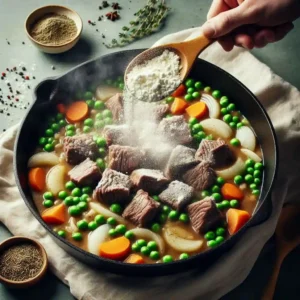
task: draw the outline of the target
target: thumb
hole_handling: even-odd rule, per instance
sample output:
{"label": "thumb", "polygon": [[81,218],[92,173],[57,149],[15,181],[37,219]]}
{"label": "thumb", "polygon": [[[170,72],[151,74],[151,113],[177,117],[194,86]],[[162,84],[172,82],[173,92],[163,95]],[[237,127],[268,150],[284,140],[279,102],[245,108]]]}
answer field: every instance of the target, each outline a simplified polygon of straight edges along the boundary
{"label": "thumb", "polygon": [[206,22],[202,27],[203,34],[208,38],[216,38],[225,35],[229,33],[233,30],[241,26],[246,24],[250,24],[254,22],[253,14],[250,14],[250,10],[244,9],[243,4],[237,7],[221,13]]}

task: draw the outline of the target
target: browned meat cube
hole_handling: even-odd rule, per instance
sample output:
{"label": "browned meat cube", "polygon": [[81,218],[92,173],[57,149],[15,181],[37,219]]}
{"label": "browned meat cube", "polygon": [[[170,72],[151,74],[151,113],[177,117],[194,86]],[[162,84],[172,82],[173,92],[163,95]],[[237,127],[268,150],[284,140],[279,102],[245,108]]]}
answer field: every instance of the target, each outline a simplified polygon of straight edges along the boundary
{"label": "browned meat cube", "polygon": [[211,168],[209,163],[205,161],[204,161],[193,167],[186,172],[182,177],[184,182],[191,186],[196,190],[194,191],[199,191],[204,190],[212,186],[216,179],[216,175],[213,169]]}
{"label": "browned meat cube", "polygon": [[201,161],[203,160],[208,161],[211,165],[212,167],[217,168],[222,168],[228,166],[234,162],[235,157],[229,146],[225,143],[225,141],[221,139],[216,139],[218,140],[202,140],[196,153],[195,158]]}
{"label": "browned meat cube", "polygon": [[195,155],[196,151],[194,149],[186,147],[187,146],[177,145],[173,150],[168,161],[165,171],[166,176],[171,179],[181,179],[181,178],[186,171],[190,168],[198,164],[199,162],[195,159]]}
{"label": "browned meat cube", "polygon": [[92,161],[88,158],[82,162],[78,165],[73,168],[68,174],[73,182],[74,182],[78,185],[82,186],[85,185],[89,185],[93,186],[97,184],[101,178],[101,173],[95,162]]}
{"label": "browned meat cube", "polygon": [[160,105],[155,105],[153,109],[154,120],[158,122],[161,121],[166,114],[169,110],[169,108],[168,104],[158,104]]}
{"label": "browned meat cube", "polygon": [[117,203],[124,203],[128,201],[130,194],[131,182],[129,176],[116,171],[109,169],[107,169],[103,172],[101,180],[95,189],[93,193],[93,197],[108,204]]}
{"label": "browned meat cube", "polygon": [[192,137],[190,133],[190,130],[186,121],[185,120],[184,116],[180,115],[182,116],[175,116],[168,118],[164,118],[160,123],[158,127],[158,133],[166,137],[167,140],[171,143],[175,145],[180,144],[188,144],[192,142]]}
{"label": "browned meat cube", "polygon": [[190,186],[182,182],[175,180],[177,181],[172,181],[169,185],[159,196],[160,200],[164,203],[170,206],[174,209],[178,211],[183,209],[184,207],[190,203],[193,195],[194,189]]}
{"label": "browned meat cube", "polygon": [[69,137],[65,137],[64,140],[64,152],[66,157],[66,161],[70,164],[75,165],[80,163],[86,159],[87,158],[91,158],[89,159],[94,160],[97,158],[98,152],[98,148],[91,135],[79,135],[77,136]]}
{"label": "browned meat cube", "polygon": [[217,226],[222,225],[223,219],[221,212],[217,208],[215,203],[211,197],[206,197],[204,199],[191,204],[187,208],[188,212],[192,226],[195,232],[204,234],[210,230],[214,230]]}
{"label": "browned meat cube", "polygon": [[129,174],[140,166],[141,162],[144,158],[145,154],[144,151],[140,150],[139,148],[127,146],[113,145],[112,144],[109,148],[109,168],[124,173]]}
{"label": "browned meat cube", "polygon": [[127,206],[122,215],[125,219],[127,219],[136,225],[140,227],[144,227],[152,221],[158,212],[160,207],[160,204],[151,198],[148,193],[142,190],[139,190],[133,199],[128,206]]}
{"label": "browned meat cube", "polygon": [[146,169],[138,169],[134,171],[133,171],[130,177],[131,180],[136,189],[142,189],[152,194],[156,194],[161,192],[167,184],[168,180],[163,174],[160,170]]}
{"label": "browned meat cube", "polygon": [[123,98],[122,94],[118,93],[112,97],[105,102],[106,107],[111,110],[113,116],[113,120],[119,122],[121,122],[123,119]]}
{"label": "browned meat cube", "polygon": [[124,125],[108,125],[104,127],[103,134],[106,140],[108,145],[118,144],[119,145],[131,145],[133,139],[132,136],[132,132],[129,127],[130,126]]}
{"label": "browned meat cube", "polygon": [[155,122],[157,123],[161,121],[165,115],[169,110],[169,108],[168,104],[158,104],[145,102],[137,101],[139,102],[135,103],[134,110],[134,120],[138,121],[142,120],[143,121],[147,120],[148,121]]}

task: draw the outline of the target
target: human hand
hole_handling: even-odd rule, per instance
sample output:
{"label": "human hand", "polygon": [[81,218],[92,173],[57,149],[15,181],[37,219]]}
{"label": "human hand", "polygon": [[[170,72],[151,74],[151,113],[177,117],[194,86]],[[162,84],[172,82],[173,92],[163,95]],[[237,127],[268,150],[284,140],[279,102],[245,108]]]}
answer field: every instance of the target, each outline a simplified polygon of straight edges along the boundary
{"label": "human hand", "polygon": [[217,38],[219,42],[225,51],[231,51],[234,45],[243,47],[247,49],[253,49],[254,47],[261,48],[270,43],[281,40],[288,32],[292,30],[294,26],[292,22],[300,16],[300,0],[213,0],[213,2],[207,16],[208,21],[202,26],[204,35],[208,38]]}

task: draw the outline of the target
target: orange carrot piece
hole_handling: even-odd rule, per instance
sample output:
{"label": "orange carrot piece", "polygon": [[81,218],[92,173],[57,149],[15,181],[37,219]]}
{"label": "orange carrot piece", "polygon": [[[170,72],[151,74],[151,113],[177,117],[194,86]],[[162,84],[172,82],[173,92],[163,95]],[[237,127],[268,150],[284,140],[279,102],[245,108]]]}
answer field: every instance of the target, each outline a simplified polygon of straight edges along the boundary
{"label": "orange carrot piece", "polygon": [[226,183],[222,186],[221,191],[223,198],[228,200],[233,199],[242,200],[244,197],[244,195],[241,189],[235,185],[231,183]]}
{"label": "orange carrot piece", "polygon": [[46,210],[42,213],[42,218],[46,223],[51,224],[58,224],[56,225],[62,224],[66,221],[65,214],[65,207],[64,203],[61,203],[61,204],[54,206]]}
{"label": "orange carrot piece", "polygon": [[75,123],[83,120],[88,115],[89,109],[87,104],[83,101],[73,102],[67,109],[66,112],[66,116],[67,120],[71,123]]}
{"label": "orange carrot piece", "polygon": [[195,118],[200,119],[206,116],[208,112],[208,111],[207,107],[205,103],[201,101],[200,101],[190,105],[187,109],[186,107],[186,112],[190,117],[194,117]]}
{"label": "orange carrot piece", "polygon": [[128,256],[124,262],[128,263],[137,264],[143,264],[144,262],[143,256],[142,258],[140,255],[136,254],[132,254]]}
{"label": "orange carrot piece", "polygon": [[102,243],[99,248],[100,256],[114,260],[118,260],[123,258],[127,256],[129,254],[130,250],[130,240],[123,236],[120,237],[103,243]]}
{"label": "orange carrot piece", "polygon": [[45,186],[46,174],[44,169],[40,168],[32,168],[29,172],[29,183],[32,189],[33,189],[36,191],[41,192],[44,190]]}
{"label": "orange carrot piece", "polygon": [[186,92],[186,86],[185,88],[184,84],[181,84],[173,93],[171,96],[175,97],[179,97],[184,95]]}
{"label": "orange carrot piece", "polygon": [[171,110],[172,114],[180,114],[184,112],[184,111],[188,105],[188,103],[184,100],[181,98],[176,97],[173,102],[171,106]]}
{"label": "orange carrot piece", "polygon": [[64,114],[66,112],[66,108],[64,104],[61,103],[56,106],[56,107],[59,112],[60,113]]}
{"label": "orange carrot piece", "polygon": [[250,215],[247,211],[236,209],[230,208],[227,212],[226,217],[227,215],[228,230],[231,235],[235,234],[240,228],[244,226],[246,222],[250,219]]}

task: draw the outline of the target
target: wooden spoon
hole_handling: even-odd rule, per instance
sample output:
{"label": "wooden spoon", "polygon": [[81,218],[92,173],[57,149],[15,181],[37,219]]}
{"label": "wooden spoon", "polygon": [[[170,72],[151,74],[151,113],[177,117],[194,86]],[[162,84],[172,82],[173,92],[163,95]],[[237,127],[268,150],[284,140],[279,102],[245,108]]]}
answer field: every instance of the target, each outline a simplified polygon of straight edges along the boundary
{"label": "wooden spoon", "polygon": [[[124,80],[126,85],[127,74],[132,70],[132,68],[156,57],[162,54],[166,50],[172,51],[176,53],[180,57],[181,63],[181,74],[180,72],[181,81],[184,81],[188,75],[195,61],[198,56],[208,45],[212,43],[212,40],[207,39],[202,33],[201,35],[194,39],[178,43],[171,43],[148,49],[141,53],[132,60],[127,67],[125,73]],[[162,99],[157,99],[158,101]]]}
{"label": "wooden spoon", "polygon": [[276,243],[276,259],[275,264],[272,275],[266,288],[263,295],[262,300],[272,300],[274,295],[275,289],[281,266],[286,256],[295,248],[300,244],[300,205],[290,204],[284,206],[281,213],[276,229],[275,233]]}

